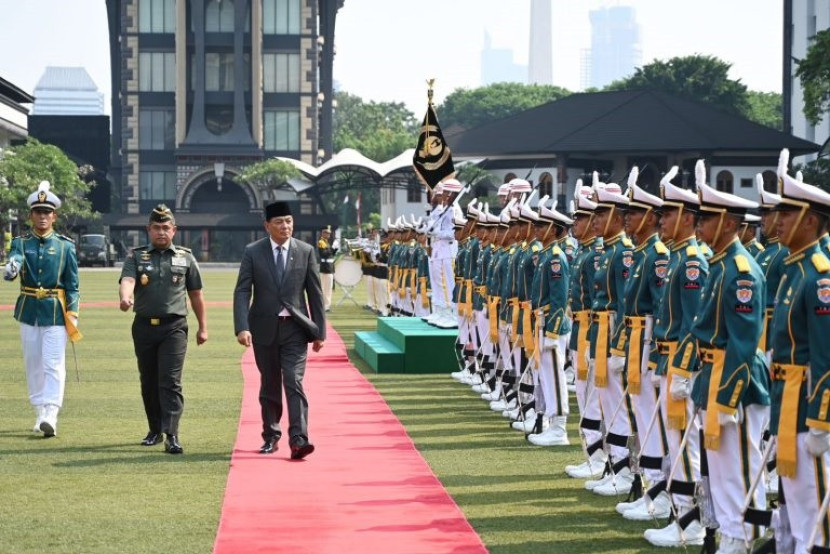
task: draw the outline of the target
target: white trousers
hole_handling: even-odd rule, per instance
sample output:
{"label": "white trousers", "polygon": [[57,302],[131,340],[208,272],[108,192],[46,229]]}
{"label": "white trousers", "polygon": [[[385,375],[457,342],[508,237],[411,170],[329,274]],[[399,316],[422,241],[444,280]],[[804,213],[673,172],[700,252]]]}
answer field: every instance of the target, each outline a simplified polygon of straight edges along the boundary
{"label": "white trousers", "polygon": [[364,274],[363,277],[367,290],[367,305],[374,310],[378,309],[377,308],[377,303],[375,298],[374,277],[366,274]]}
{"label": "white trousers", "polygon": [[[593,367],[589,363],[588,378],[584,381],[577,378],[575,382],[577,402],[578,408],[580,412],[580,418],[585,418],[601,422],[602,416],[598,395],[594,386],[593,375]],[[601,439],[602,435],[600,431],[589,429],[581,429],[582,432],[588,445],[592,444]],[[577,367],[577,357],[581,356],[582,363],[586,363],[584,352],[571,351],[571,361],[573,367]]]}
{"label": "white trousers", "polygon": [[559,337],[553,350],[541,351],[540,356],[540,367],[538,373],[539,382],[544,408],[544,415],[549,418],[557,416],[569,416],[569,408],[567,384],[564,370],[565,348],[569,341],[570,333],[566,336]]}
{"label": "white trousers", "polygon": [[333,274],[329,273],[320,273],[321,283],[322,289],[324,296],[324,307],[327,311],[331,308],[333,288],[334,281],[333,278]]}
{"label": "white trousers", "polygon": [[[632,426],[621,372],[616,372],[609,368],[607,372],[607,387],[596,387],[602,413],[602,419],[607,433],[628,437],[632,435]],[[609,445],[609,451],[615,463],[628,455],[628,448],[615,445]],[[595,360],[591,359],[589,365],[595,369]],[[610,356],[607,363],[611,365]]]}
{"label": "white trousers", "polygon": [[[805,445],[807,433],[803,432],[797,435],[797,459],[796,474],[794,478],[780,476],[786,500],[788,515],[793,537],[796,543],[795,554],[807,554],[813,545],[808,544],[814,528],[821,503],[830,483],[830,451],[818,458],[814,457],[807,452]],[[830,538],[820,529],[816,536],[816,544],[823,546],[830,546]],[[830,513],[823,520],[823,529],[830,525]],[[819,487],[819,477],[823,482],[823,491]]]}
{"label": "white trousers", "polygon": [[[661,414],[666,431],[667,442],[669,447],[670,471],[675,470],[669,477],[674,481],[681,481],[694,483],[700,481],[700,420],[695,416],[693,403],[691,399],[686,399],[686,420],[689,436],[682,452],[680,448],[686,430],[670,429],[667,424],[667,403],[670,396],[667,383],[667,375],[662,375],[660,389],[666,392],[661,396]],[[685,513],[692,507],[694,498],[686,495],[672,494],[673,502],[679,514]],[[692,385],[697,374],[695,373],[692,378]]]}
{"label": "white trousers", "polygon": [[437,258],[431,265],[431,271],[434,272],[434,279],[431,279],[433,307],[444,308],[451,308],[453,317],[457,314],[456,307],[452,300],[453,292],[455,284],[453,270],[453,258]]}
{"label": "white trousers", "polygon": [[[652,382],[650,372],[648,368],[648,348],[644,348],[640,368],[640,393],[630,395],[637,424],[641,455],[656,458],[663,458],[665,455],[662,437],[662,423],[660,414],[655,412],[658,408],[659,390]],[[657,483],[666,477],[661,469],[644,469],[643,472],[650,483]]]}
{"label": "white trousers", "polygon": [[50,326],[40,327],[20,323],[20,332],[30,403],[34,406],[53,405],[61,408],[64,395],[66,371],[65,364],[65,355],[67,339],[67,333],[64,326]]}
{"label": "white trousers", "polygon": [[475,323],[478,330],[478,335],[481,342],[480,347],[483,355],[492,356],[494,352],[494,348],[490,336],[489,320],[486,308],[474,312]]}
{"label": "white trousers", "polygon": [[375,309],[380,312],[382,316],[388,315],[389,308],[388,279],[372,278],[375,303]]}
{"label": "white trousers", "polygon": [[[744,499],[754,477],[761,466],[762,458],[760,447],[761,439],[764,429],[764,422],[768,420],[769,406],[751,405],[743,408],[744,420],[736,425],[721,425],[720,446],[718,450],[706,449],[711,493],[716,517],[719,524],[721,535],[743,540],[745,536],[756,538],[761,535],[753,535],[753,526],[744,524],[742,510]],[[754,495],[755,507],[762,509],[766,507],[765,485],[763,481],[757,485]],[[701,410],[701,421],[706,421],[706,412]],[[788,510],[793,504],[793,499],[787,498]]]}

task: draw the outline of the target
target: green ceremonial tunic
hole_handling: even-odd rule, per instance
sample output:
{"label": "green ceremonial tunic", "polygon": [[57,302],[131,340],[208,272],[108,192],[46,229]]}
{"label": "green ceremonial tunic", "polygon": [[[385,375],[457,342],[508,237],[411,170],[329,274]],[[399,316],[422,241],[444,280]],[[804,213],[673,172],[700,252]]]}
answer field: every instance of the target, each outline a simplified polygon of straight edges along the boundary
{"label": "green ceremonial tunic", "polygon": [[129,253],[122,268],[120,279],[131,277],[136,280],[134,295],[135,300],[134,311],[139,317],[156,318],[176,315],[187,316],[187,291],[202,289],[202,281],[198,265],[190,249],[175,245],[161,251],[150,245],[145,245],[134,249]]}
{"label": "green ceremonial tunic", "polygon": [[69,313],[78,314],[80,301],[78,267],[74,243],[67,237],[51,231],[42,237],[32,233],[16,237],[11,242],[9,260],[14,260],[20,267],[19,273],[21,292],[16,301],[14,312],[14,318],[21,323],[36,326],[65,326],[64,311],[56,290],[64,290],[66,304],[65,311]]}

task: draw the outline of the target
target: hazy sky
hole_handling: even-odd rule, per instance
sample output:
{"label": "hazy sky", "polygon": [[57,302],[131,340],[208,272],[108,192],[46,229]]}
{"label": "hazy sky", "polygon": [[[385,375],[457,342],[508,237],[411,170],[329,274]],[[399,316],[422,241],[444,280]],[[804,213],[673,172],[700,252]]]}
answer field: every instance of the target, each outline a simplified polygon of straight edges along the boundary
{"label": "hazy sky", "polygon": [[[426,107],[426,79],[435,78],[435,100],[439,102],[454,89],[480,87],[480,59],[486,31],[491,36],[493,48],[512,49],[515,63],[527,64],[530,0],[346,0],[337,17],[334,77],[341,89],[367,100],[404,102],[419,118]],[[581,51],[590,46],[589,10],[604,6],[625,5],[634,7],[640,28],[643,63],[678,56],[696,54],[712,55],[732,64],[731,78],[740,79],[752,90],[781,92],[782,5],[781,0],[553,0],[554,84],[576,91],[580,87],[579,70]],[[31,93],[47,66],[84,66],[103,93],[109,113],[110,85],[108,37],[105,0],[0,0],[0,76]]]}

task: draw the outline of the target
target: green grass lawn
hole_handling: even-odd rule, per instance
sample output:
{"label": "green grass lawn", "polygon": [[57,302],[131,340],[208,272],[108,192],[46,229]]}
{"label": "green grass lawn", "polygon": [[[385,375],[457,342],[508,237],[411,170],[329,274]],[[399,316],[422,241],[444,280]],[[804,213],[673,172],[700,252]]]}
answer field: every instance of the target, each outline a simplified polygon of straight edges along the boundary
{"label": "green grass lawn", "polygon": [[[76,382],[72,350],[68,349],[66,397],[56,439],[45,440],[30,431],[35,416],[28,402],[18,329],[10,310],[0,312],[0,422],[0,553],[114,553],[211,552],[237,425],[242,382],[238,364],[243,351],[234,338],[230,302],[236,271],[216,269],[204,273],[210,340],[198,348],[192,335],[184,373],[185,410],[179,434],[186,453],[180,458],[163,454],[161,446],[146,448],[137,446],[146,429],[130,332],[132,316],[117,310],[117,270],[82,270],[82,303],[111,302],[107,307],[82,307],[79,327],[86,337],[76,347],[82,382]],[[442,375],[377,375],[350,352],[353,363],[373,382],[406,427],[421,452],[493,553],[568,552],[652,552],[640,535],[648,525],[628,522],[613,512],[613,503],[581,489],[583,483],[565,478],[561,467],[580,460],[579,445],[552,450],[533,447],[465,387]],[[330,313],[332,322],[351,349],[354,331],[375,328],[374,316],[346,301]],[[0,304],[12,304],[17,296],[17,283],[0,283]],[[361,285],[354,296],[362,303],[366,292]]]}

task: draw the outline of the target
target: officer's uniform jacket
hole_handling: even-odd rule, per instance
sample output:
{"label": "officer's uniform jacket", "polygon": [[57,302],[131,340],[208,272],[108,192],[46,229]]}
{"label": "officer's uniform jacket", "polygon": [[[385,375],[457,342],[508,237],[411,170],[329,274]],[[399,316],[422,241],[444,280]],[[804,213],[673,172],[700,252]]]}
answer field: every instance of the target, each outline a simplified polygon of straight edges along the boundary
{"label": "officer's uniform jacket", "polygon": [[766,295],[765,326],[759,347],[763,351],[769,350],[769,343],[768,339],[770,331],[770,327],[775,300],[779,285],[785,270],[784,261],[789,256],[789,249],[781,244],[777,239],[770,239],[764,249],[757,254],[756,259],[764,274],[766,281]]}
{"label": "officer's uniform jacket", "polygon": [[711,258],[707,282],[702,291],[701,302],[689,333],[679,344],[672,365],[683,370],[692,369],[684,367],[684,358],[696,351],[700,359],[699,372],[692,393],[692,398],[696,406],[707,411],[704,427],[704,442],[707,449],[718,450],[720,443],[720,428],[718,412],[735,415],[739,405],[759,404],[769,405],[769,376],[763,356],[757,348],[763,330],[766,287],[762,271],[737,238],[722,251]]}
{"label": "officer's uniform jacket", "polygon": [[557,339],[562,335],[567,335],[572,329],[571,320],[567,313],[570,283],[570,266],[567,255],[563,249],[564,241],[558,241],[553,243],[540,254],[538,261],[536,275],[539,279],[534,279],[533,289],[535,294],[538,285],[538,302],[538,309],[542,310],[545,316],[544,329],[544,336],[553,339]]}
{"label": "officer's uniform jacket", "polygon": [[331,244],[324,238],[320,238],[317,244],[320,266],[320,273],[325,273],[330,274],[334,273],[334,260],[337,250],[333,248]]}
{"label": "officer's uniform jacket", "polygon": [[795,436],[809,428],[830,431],[830,263],[819,242],[815,242],[804,249],[787,257],[785,261],[785,274],[782,278],[776,299],[769,340],[773,351],[772,380],[772,402],[770,431],[778,436],[778,474],[790,476],[795,474],[796,451]]}
{"label": "officer's uniform jacket", "polygon": [[161,251],[151,244],[134,248],[128,255],[122,268],[121,278],[131,277],[136,280],[134,292],[135,301],[134,310],[137,315],[146,318],[157,318],[169,316],[187,316],[186,291],[202,289],[201,275],[196,261],[190,249],[182,246],[173,245]]}
{"label": "officer's uniform jacket", "polygon": [[15,304],[14,317],[19,322],[34,326],[66,326],[64,312],[74,316],[78,316],[80,296],[77,258],[73,241],[67,237],[52,231],[41,237],[32,232],[16,237],[11,242],[9,260],[13,260],[19,264],[20,293]]}
{"label": "officer's uniform jacket", "polygon": [[594,281],[594,275],[599,266],[599,262],[603,248],[602,237],[596,237],[581,242],[571,267],[569,304],[573,319],[572,329],[569,347],[572,351],[578,353],[577,379],[584,381],[587,379],[587,365],[582,362],[584,354],[589,347],[588,334],[591,323],[591,309],[593,301]]}
{"label": "officer's uniform jacket", "polygon": [[765,249],[763,245],[756,239],[752,238],[748,243],[744,245],[746,249],[751,256],[757,260],[760,254],[762,254]]}

